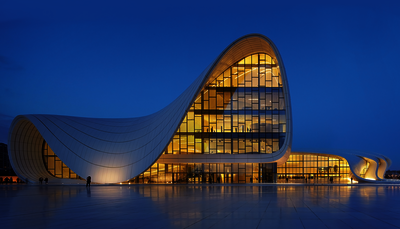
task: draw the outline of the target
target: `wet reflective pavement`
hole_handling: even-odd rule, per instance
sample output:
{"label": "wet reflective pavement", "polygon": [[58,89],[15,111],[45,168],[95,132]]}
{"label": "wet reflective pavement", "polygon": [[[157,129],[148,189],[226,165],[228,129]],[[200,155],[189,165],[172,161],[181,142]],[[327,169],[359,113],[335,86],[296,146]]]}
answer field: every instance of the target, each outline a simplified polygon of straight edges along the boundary
{"label": "wet reflective pavement", "polygon": [[89,190],[82,186],[54,186],[0,185],[0,228],[119,228],[123,227],[132,228],[292,228],[365,228],[400,228],[400,186],[266,186],[234,185],[230,186],[206,185],[141,185],[119,186],[92,186]]}

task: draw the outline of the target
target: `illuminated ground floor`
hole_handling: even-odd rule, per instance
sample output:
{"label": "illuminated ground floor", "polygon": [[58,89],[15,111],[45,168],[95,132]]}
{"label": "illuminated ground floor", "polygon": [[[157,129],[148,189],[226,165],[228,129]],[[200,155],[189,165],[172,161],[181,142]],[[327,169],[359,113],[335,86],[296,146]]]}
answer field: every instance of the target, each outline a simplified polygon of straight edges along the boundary
{"label": "illuminated ground floor", "polygon": [[156,183],[165,184],[184,183],[190,183],[194,184],[201,183],[220,183],[224,184],[235,183],[347,183],[351,182],[349,166],[346,160],[335,157],[313,155],[295,154],[291,154],[287,162],[279,166],[275,163],[174,163],[168,164],[156,163],[143,173],[124,183],[138,183],[143,184]]}
{"label": "illuminated ground floor", "polygon": [[[326,184],[330,183],[341,184],[376,181],[381,179],[375,175],[378,169],[378,175],[384,176],[377,166],[385,166],[381,160],[368,158],[364,156],[357,156],[349,154],[343,154],[340,156],[326,153],[292,152],[286,162],[279,165],[276,163],[165,163],[167,158],[162,156],[153,165],[144,172],[137,176],[125,181],[120,182],[126,184],[229,184],[260,183],[297,183]],[[77,175],[61,161],[52,149],[46,143],[43,148],[43,159],[48,173],[53,177],[74,180],[78,179],[82,180],[84,179]],[[185,160],[183,156],[177,155],[174,160]],[[353,168],[349,163],[343,155],[352,160]],[[199,159],[203,160],[201,154]]]}

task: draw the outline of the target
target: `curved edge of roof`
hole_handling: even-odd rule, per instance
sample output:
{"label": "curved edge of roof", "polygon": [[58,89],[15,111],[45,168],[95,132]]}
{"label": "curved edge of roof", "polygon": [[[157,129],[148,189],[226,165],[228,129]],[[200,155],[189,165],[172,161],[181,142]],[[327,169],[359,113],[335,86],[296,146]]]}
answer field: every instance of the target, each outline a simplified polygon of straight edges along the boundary
{"label": "curved edge of roof", "polygon": [[175,134],[190,107],[208,80],[218,75],[222,71],[240,59],[257,52],[265,52],[273,56],[279,64],[282,78],[285,97],[287,132],[284,144],[279,151],[270,156],[264,158],[264,162],[271,162],[275,161],[281,164],[289,157],[292,139],[292,126],[291,103],[287,78],[282,59],[274,43],[268,37],[258,34],[248,34],[232,42],[195,80],[181,95],[170,104],[154,114],[138,118],[126,119],[111,119],[85,118],[55,115],[20,115],[14,119],[9,130],[9,143],[8,151],[12,166],[16,172],[21,178],[30,182],[37,182],[38,178],[50,175],[45,168],[42,157],[43,139],[47,142],[59,158],[72,170],[81,177],[91,175],[94,182],[105,183],[114,183],[127,180],[140,174],[157,161]]}

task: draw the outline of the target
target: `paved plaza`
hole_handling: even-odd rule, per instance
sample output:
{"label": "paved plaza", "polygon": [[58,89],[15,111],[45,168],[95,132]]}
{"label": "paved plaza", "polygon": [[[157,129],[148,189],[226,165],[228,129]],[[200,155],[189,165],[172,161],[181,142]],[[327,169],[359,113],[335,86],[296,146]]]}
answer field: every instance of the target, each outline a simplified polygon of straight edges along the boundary
{"label": "paved plaza", "polygon": [[92,186],[89,190],[85,186],[19,185],[0,185],[1,223],[1,228],[183,228],[327,228],[337,229],[356,228],[400,228],[400,186],[372,186],[366,185],[348,186],[326,185],[322,186],[286,185],[225,185],[152,185]]}

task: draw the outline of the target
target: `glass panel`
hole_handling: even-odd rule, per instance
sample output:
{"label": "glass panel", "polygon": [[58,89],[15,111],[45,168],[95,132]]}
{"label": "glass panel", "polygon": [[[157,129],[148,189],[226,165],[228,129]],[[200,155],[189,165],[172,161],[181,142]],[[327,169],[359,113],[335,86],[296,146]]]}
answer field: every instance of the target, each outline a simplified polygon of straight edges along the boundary
{"label": "glass panel", "polygon": [[55,160],[54,159],[56,158],[52,157],[48,157],[48,169],[50,170],[54,170],[55,166]]}
{"label": "glass panel", "polygon": [[67,168],[63,168],[63,173],[62,177],[65,178],[70,178],[69,173],[69,169]]}
{"label": "glass panel", "polygon": [[187,136],[186,135],[182,135],[181,134],[180,139],[181,148],[187,148]]}
{"label": "glass panel", "polygon": [[210,98],[210,104],[208,105],[210,105],[209,109],[212,110],[216,110],[216,98]]}
{"label": "glass panel", "polygon": [[188,135],[188,153],[194,153],[194,135]]}
{"label": "glass panel", "polygon": [[222,93],[217,93],[217,107],[223,107],[223,93],[221,92]]}
{"label": "glass panel", "polygon": [[196,115],[195,120],[195,128],[197,133],[197,131],[198,129],[200,133],[201,129],[201,115]]}
{"label": "glass panel", "polygon": [[257,65],[258,65],[259,61],[258,56],[258,54],[254,54],[256,55],[252,55],[252,64]]}
{"label": "glass panel", "polygon": [[62,162],[60,160],[56,160],[55,167],[56,176],[59,175],[61,176],[62,172]]}
{"label": "glass panel", "polygon": [[[53,151],[49,146],[48,149],[48,155],[55,155]],[[47,146],[47,143],[46,144]]]}

